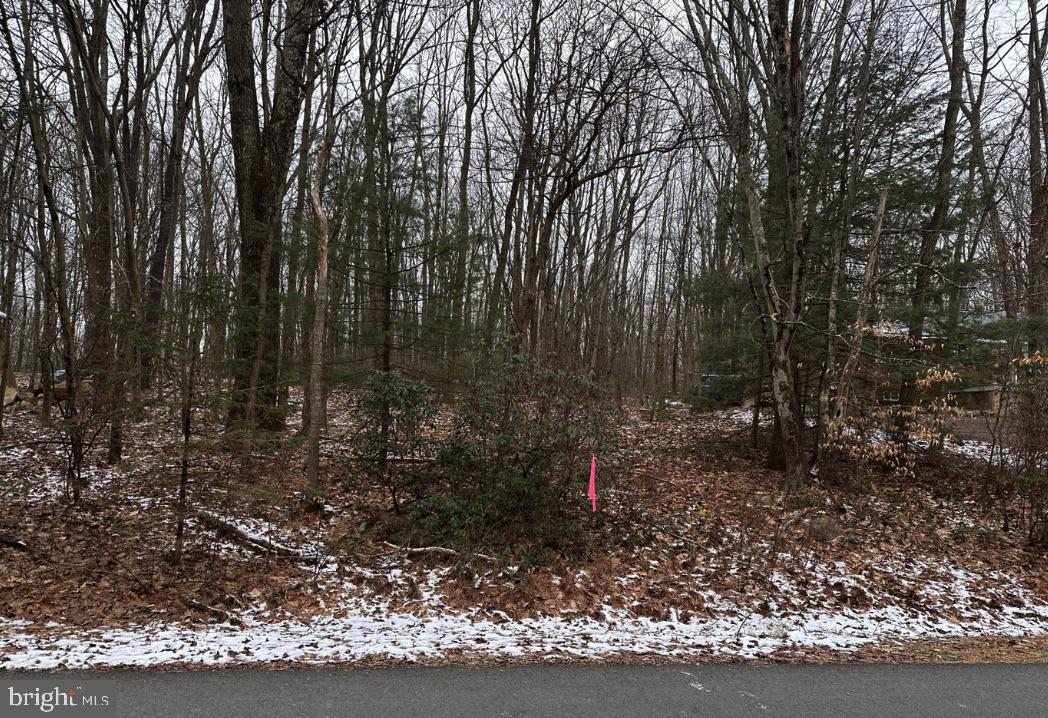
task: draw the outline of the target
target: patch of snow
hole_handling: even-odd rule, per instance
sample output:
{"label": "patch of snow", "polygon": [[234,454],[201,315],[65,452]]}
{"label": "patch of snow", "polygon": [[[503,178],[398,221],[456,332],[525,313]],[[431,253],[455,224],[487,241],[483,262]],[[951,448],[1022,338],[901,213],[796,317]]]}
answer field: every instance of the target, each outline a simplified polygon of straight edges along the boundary
{"label": "patch of snow", "polygon": [[909,329],[907,325],[901,321],[891,320],[882,320],[875,323],[868,325],[864,329],[865,333],[876,337],[896,339],[905,338],[909,336]]}
{"label": "patch of snow", "polygon": [[[733,409],[723,409],[711,413],[712,416],[730,422],[740,424],[752,424],[753,416],[753,408],[735,408]],[[767,424],[771,422],[773,417],[770,411],[765,410],[760,413],[759,424]]]}
{"label": "patch of snow", "polygon": [[117,666],[152,666],[175,663],[210,665],[291,661],[312,664],[354,661],[376,656],[412,661],[466,651],[501,657],[552,655],[597,658],[628,654],[653,654],[676,657],[703,655],[758,658],[785,648],[829,648],[848,652],[868,643],[935,637],[986,635],[1025,635],[1048,632],[1048,606],[1005,607],[997,616],[984,611],[958,621],[909,612],[895,606],[864,611],[846,610],[834,613],[805,613],[770,618],[756,615],[726,616],[685,621],[660,621],[635,617],[605,606],[602,619],[546,617],[513,621],[497,621],[450,613],[426,617],[383,611],[381,605],[363,606],[344,616],[322,616],[306,621],[261,621],[245,615],[243,627],[225,625],[197,627],[154,623],[140,627],[35,635],[14,622],[0,622],[0,667],[11,669],[95,668]]}
{"label": "patch of snow", "polygon": [[[344,579],[339,603],[311,619],[276,619],[262,606],[235,613],[242,625],[225,624],[204,626],[163,623],[93,630],[51,625],[40,631],[25,621],[0,619],[0,669],[96,668],[122,666],[154,666],[178,663],[204,665],[290,661],[308,664],[351,662],[377,657],[414,661],[469,651],[503,659],[531,656],[571,656],[593,660],[638,653],[681,658],[704,656],[759,658],[783,649],[825,648],[848,652],[870,643],[967,636],[1016,636],[1048,633],[1048,606],[1039,602],[1013,578],[994,572],[979,574],[948,564],[908,561],[876,568],[917,586],[922,597],[947,601],[937,609],[920,610],[896,604],[890,596],[877,594],[863,577],[850,575],[843,563],[813,565],[811,576],[825,585],[832,581],[866,589],[873,600],[869,610],[829,607],[799,611],[772,601],[772,615],[761,615],[710,592],[707,605],[713,615],[682,620],[674,610],[668,620],[656,620],[602,604],[599,618],[545,615],[515,620],[501,611],[452,613],[443,603],[439,586],[448,570],[430,570],[418,584],[417,614],[393,609],[361,582]],[[986,579],[1006,588],[1014,600],[991,609],[980,597],[979,581]],[[787,598],[804,590],[779,572],[772,573],[772,582]],[[409,579],[401,570],[390,567],[385,575],[393,583]],[[360,568],[360,576],[377,575]]]}

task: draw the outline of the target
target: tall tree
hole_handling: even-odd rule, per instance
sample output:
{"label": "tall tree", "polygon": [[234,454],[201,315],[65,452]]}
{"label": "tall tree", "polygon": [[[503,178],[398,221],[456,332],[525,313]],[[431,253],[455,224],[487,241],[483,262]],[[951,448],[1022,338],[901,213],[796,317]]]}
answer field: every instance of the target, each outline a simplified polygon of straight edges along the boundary
{"label": "tall tree", "polygon": [[[251,0],[223,0],[224,39],[230,130],[233,150],[240,245],[237,315],[233,351],[233,391],[228,420],[229,427],[274,430],[283,426],[284,418],[278,409],[279,387],[281,241],[283,197],[306,83],[306,57],[310,41],[322,19],[320,0],[288,0],[282,11],[283,25],[273,30],[275,46],[273,94],[264,81],[268,71],[263,61],[263,83],[259,83],[256,72],[254,20]],[[267,26],[277,3],[265,5],[263,24]],[[259,38],[268,53],[269,36]]]}
{"label": "tall tree", "polygon": [[1029,0],[1028,75],[1029,167],[1030,187],[1030,236],[1028,252],[1029,285],[1027,292],[1027,308],[1032,320],[1029,341],[1030,351],[1041,351],[1048,345],[1048,323],[1044,316],[1048,301],[1048,175],[1045,168],[1045,146],[1048,141],[1048,101],[1045,90],[1044,65],[1048,43],[1048,21],[1042,23],[1037,0]]}

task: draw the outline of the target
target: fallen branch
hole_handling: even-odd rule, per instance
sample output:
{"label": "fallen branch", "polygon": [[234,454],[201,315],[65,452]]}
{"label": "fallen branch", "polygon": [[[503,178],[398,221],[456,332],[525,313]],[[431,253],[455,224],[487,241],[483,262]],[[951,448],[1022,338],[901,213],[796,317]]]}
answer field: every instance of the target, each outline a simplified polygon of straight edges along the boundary
{"label": "fallen branch", "polygon": [[224,622],[228,622],[238,626],[242,623],[239,618],[231,615],[225,610],[202,603],[190,598],[185,598],[184,602],[187,607],[206,613]]}
{"label": "fallen branch", "polygon": [[659,525],[652,524],[652,526],[655,530],[689,544],[696,546],[702,546],[702,544],[697,540],[688,537],[683,534],[669,528]]}
{"label": "fallen branch", "polygon": [[189,512],[189,516],[212,528],[225,533],[248,547],[286,557],[303,558],[308,558],[297,550],[272,541],[264,537],[248,532],[221,518],[205,511],[197,510]]}
{"label": "fallen branch", "polygon": [[686,492],[692,490],[693,487],[686,487],[670,479],[658,476],[649,473],[633,470],[630,472],[634,475],[649,479],[662,483],[668,484],[682,492]]}
{"label": "fallen branch", "polygon": [[[386,464],[421,464],[436,462],[437,458],[427,457],[403,457],[391,456],[386,458]],[[340,454],[338,458],[343,462],[352,463],[372,462],[375,460],[371,458],[352,456],[346,456]],[[335,443],[343,446],[351,434],[345,434],[338,437],[321,437],[321,441],[325,443]]]}
{"label": "fallen branch", "polygon": [[[434,553],[458,557],[463,557],[462,553],[453,549],[439,546],[427,547],[404,547],[383,540],[383,544],[397,550],[405,552],[409,554],[419,554]],[[492,562],[498,561],[495,557],[479,553],[474,553],[469,556]]]}
{"label": "fallen branch", "polygon": [[151,583],[144,581],[129,567],[117,556],[113,553],[108,554],[112,560],[125,571],[146,594],[151,594],[156,592],[156,588]]}
{"label": "fallen branch", "polygon": [[229,593],[230,592],[223,591],[224,597],[227,602],[235,604],[238,608],[244,608],[245,606],[243,602],[238,598],[234,595]]}
{"label": "fallen branch", "polygon": [[29,547],[25,541],[12,536],[4,535],[0,534],[0,545],[8,546],[17,550],[28,551]]}

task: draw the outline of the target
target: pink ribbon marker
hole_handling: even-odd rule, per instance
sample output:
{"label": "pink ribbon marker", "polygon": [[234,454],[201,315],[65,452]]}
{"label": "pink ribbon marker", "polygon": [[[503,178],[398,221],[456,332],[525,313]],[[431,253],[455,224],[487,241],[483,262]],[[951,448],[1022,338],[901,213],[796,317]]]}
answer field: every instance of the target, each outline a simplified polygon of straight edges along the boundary
{"label": "pink ribbon marker", "polygon": [[591,501],[592,511],[596,513],[596,499],[595,482],[596,460],[595,453],[591,459],[591,467],[588,493],[588,497]]}

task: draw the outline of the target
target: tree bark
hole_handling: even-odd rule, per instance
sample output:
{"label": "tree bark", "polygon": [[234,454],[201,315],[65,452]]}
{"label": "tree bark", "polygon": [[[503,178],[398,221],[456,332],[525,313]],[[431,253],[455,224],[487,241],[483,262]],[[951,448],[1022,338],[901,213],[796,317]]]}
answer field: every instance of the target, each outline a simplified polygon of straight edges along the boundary
{"label": "tree bark", "polygon": [[239,303],[233,341],[233,387],[227,428],[279,430],[285,422],[279,407],[280,290],[282,202],[302,100],[307,83],[305,73],[307,49],[318,22],[319,0],[288,0],[285,24],[279,35],[283,43],[278,47],[272,104],[264,123],[260,124],[259,103],[256,85],[252,13],[250,0],[223,0],[225,31],[224,38],[230,123],[233,151],[240,240]]}

